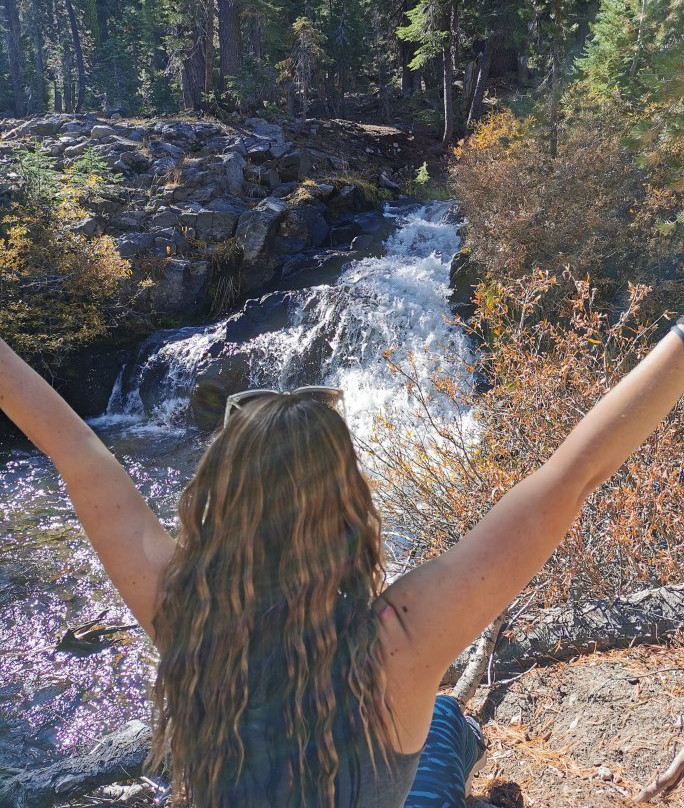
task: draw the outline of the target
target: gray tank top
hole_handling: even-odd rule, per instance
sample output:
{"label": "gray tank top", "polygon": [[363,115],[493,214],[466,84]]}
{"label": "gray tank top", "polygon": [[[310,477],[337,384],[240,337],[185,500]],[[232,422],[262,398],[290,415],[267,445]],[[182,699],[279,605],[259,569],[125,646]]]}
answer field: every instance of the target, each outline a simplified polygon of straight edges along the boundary
{"label": "gray tank top", "polygon": [[[340,759],[340,766],[335,783],[335,808],[403,808],[414,779],[421,752],[407,755],[395,752],[389,752],[389,767],[384,762],[381,755],[376,755],[377,777],[374,772],[368,749],[364,738],[344,738],[344,722],[336,722],[332,731]],[[250,711],[249,724],[243,736],[246,758],[242,776],[248,779],[250,796],[248,808],[318,808],[313,805],[299,805],[288,799],[289,790],[284,776],[268,783],[270,767],[269,744],[266,740],[267,734],[268,711],[260,708]]]}

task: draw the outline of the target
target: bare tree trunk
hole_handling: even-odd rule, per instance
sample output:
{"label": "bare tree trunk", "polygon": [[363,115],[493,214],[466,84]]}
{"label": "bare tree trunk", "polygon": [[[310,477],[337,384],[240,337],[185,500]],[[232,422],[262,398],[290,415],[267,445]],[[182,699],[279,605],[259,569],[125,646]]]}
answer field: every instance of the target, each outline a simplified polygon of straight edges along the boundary
{"label": "bare tree trunk", "polygon": [[95,6],[99,35],[99,44],[103,44],[107,42],[109,38],[108,25],[109,16],[107,0],[96,0]]}
{"label": "bare tree trunk", "polygon": [[80,112],[84,104],[86,84],[85,69],[81,41],[76,18],[71,0],[65,0],[65,5],[68,16],[76,61],[78,80],[78,93],[74,110],[76,112]]}
{"label": "bare tree trunk", "polygon": [[70,45],[65,41],[63,45],[62,55],[63,91],[64,111],[69,112],[74,112],[73,61],[73,54]]}
{"label": "bare tree trunk", "polygon": [[554,22],[554,28],[551,61],[551,89],[549,103],[549,124],[550,128],[549,139],[549,153],[552,158],[556,158],[558,153],[559,106],[562,76],[562,49],[563,39],[562,0],[553,0]]}
{"label": "bare tree trunk", "polygon": [[192,0],[191,4],[184,9],[188,17],[179,27],[179,33],[185,41],[184,53],[182,61],[182,81],[184,104],[187,109],[200,110],[205,107],[204,91],[206,76],[206,51],[207,41],[206,37],[207,11],[208,0]]}
{"label": "bare tree trunk", "polygon": [[453,57],[452,50],[453,20],[455,12],[455,2],[451,2],[444,8],[443,25],[442,30],[448,33],[446,44],[442,52],[443,76],[444,127],[442,141],[442,148],[446,148],[451,141],[453,134]]}
{"label": "bare tree trunk", "polygon": [[220,91],[224,91],[226,77],[236,75],[242,64],[242,44],[240,26],[240,17],[236,0],[218,0],[219,36],[220,63],[219,78]]}
{"label": "bare tree trunk", "polygon": [[482,104],[491,62],[491,47],[489,39],[487,39],[483,53],[478,56],[476,62],[477,77],[472,99],[469,110],[466,125],[467,127],[480,118],[482,114]]}
{"label": "bare tree trunk", "polygon": [[14,99],[14,111],[18,117],[26,114],[27,106],[23,81],[22,56],[19,15],[16,0],[3,0],[6,45],[10,70],[10,75]]}
{"label": "bare tree trunk", "polygon": [[255,59],[261,61],[263,57],[263,48],[264,36],[263,15],[258,11],[253,11],[251,17],[249,29],[250,37],[250,46],[251,52]]}
{"label": "bare tree trunk", "polygon": [[32,18],[30,24],[34,50],[35,74],[32,91],[31,107],[31,111],[41,114],[46,111],[47,105],[45,79],[44,44],[41,26],[43,22],[37,0],[31,0]]}
{"label": "bare tree trunk", "polygon": [[207,0],[206,33],[206,49],[205,70],[204,93],[208,97],[212,94],[214,87],[213,64],[214,42],[215,12],[214,0]]}

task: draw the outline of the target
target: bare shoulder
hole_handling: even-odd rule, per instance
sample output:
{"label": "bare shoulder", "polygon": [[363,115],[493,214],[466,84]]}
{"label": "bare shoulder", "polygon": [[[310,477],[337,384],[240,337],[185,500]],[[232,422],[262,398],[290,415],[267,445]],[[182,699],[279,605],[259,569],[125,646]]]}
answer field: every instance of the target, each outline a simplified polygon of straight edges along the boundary
{"label": "bare shoulder", "polygon": [[431,667],[417,654],[402,616],[403,610],[394,605],[388,590],[376,600],[373,608],[378,616],[384,667],[387,678],[387,697],[392,710],[392,720],[395,731],[394,745],[396,750],[405,754],[411,754],[422,749],[429,729],[438,685]]}

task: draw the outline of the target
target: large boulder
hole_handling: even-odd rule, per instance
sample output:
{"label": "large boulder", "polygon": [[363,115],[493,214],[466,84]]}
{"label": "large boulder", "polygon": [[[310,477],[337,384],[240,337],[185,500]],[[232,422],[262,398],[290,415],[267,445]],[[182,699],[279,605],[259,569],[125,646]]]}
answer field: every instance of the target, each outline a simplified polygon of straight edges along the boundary
{"label": "large boulder", "polygon": [[283,128],[278,124],[268,122],[262,118],[254,117],[246,120],[246,126],[251,128],[255,135],[268,140],[279,142],[284,140]]}
{"label": "large boulder", "polygon": [[267,197],[253,209],[243,213],[239,219],[235,235],[237,247],[243,251],[243,260],[241,268],[243,281],[243,290],[252,291],[273,279],[275,270],[281,260],[275,249],[275,240],[279,224],[289,209],[287,203],[274,197]]}
{"label": "large boulder", "polygon": [[130,258],[135,256],[152,248],[154,244],[155,237],[153,233],[146,232],[140,233],[131,233],[122,235],[116,239],[116,247],[119,253],[122,258]]}
{"label": "large boulder", "polygon": [[165,262],[157,281],[150,291],[150,305],[154,313],[178,316],[195,316],[205,305],[204,297],[211,278],[211,268],[208,261],[194,261],[182,258],[171,258]]}
{"label": "large boulder", "polygon": [[310,155],[305,150],[295,150],[281,157],[277,165],[280,176],[284,180],[300,180],[305,178],[310,171],[312,165]]}
{"label": "large boulder", "polygon": [[88,140],[83,140],[82,142],[66,147],[63,152],[64,157],[71,159],[76,158],[82,156],[90,144]]}
{"label": "large boulder", "polygon": [[327,238],[330,229],[321,212],[322,207],[314,204],[303,204],[288,210],[280,223],[278,235],[287,242],[288,252],[295,252],[311,247],[321,246]]}
{"label": "large boulder", "polygon": [[10,131],[7,135],[8,138],[17,138],[29,136],[37,138],[52,137],[56,135],[63,125],[64,119],[58,114],[46,116],[26,121]]}
{"label": "large boulder", "polygon": [[241,194],[244,182],[244,171],[246,164],[245,158],[240,154],[236,152],[232,152],[222,156],[222,161],[224,177],[224,181],[227,191],[233,194]]}
{"label": "large boulder", "polygon": [[201,209],[195,216],[195,233],[196,237],[202,240],[211,242],[224,241],[232,237],[234,233],[239,219],[240,213],[237,209],[225,210],[221,210]]}
{"label": "large boulder", "polygon": [[90,136],[91,139],[96,140],[102,139],[117,134],[114,128],[110,126],[102,124],[97,124],[91,129]]}

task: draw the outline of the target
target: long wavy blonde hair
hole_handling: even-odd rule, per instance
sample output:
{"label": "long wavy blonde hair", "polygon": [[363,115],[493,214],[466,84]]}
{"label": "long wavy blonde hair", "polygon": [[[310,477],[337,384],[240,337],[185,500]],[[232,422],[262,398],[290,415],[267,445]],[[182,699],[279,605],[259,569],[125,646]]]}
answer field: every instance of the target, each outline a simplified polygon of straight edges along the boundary
{"label": "long wavy blonde hair", "polygon": [[[266,781],[283,778],[294,805],[314,804],[332,808],[340,755],[332,732],[341,719],[348,736],[366,745],[375,767],[378,753],[388,763],[389,733],[377,619],[369,606],[381,591],[385,578],[379,520],[343,418],[328,406],[297,395],[275,395],[258,398],[232,414],[225,429],[217,433],[179,502],[180,534],[176,552],[167,569],[154,627],[161,656],[154,692],[155,736],[149,763],[157,765],[170,754],[174,788],[198,808],[235,808],[248,805],[253,775]],[[252,709],[268,707],[270,744],[268,753],[271,771],[244,775],[250,760],[244,737]]]}

